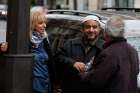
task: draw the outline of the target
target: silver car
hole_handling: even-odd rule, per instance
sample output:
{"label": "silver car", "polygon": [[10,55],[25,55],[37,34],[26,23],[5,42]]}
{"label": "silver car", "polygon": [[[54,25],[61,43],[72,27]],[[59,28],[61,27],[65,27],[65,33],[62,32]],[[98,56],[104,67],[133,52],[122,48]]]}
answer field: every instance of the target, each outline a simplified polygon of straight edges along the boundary
{"label": "silver car", "polygon": [[[55,51],[57,47],[61,47],[67,40],[68,39],[74,38],[80,35],[80,22],[81,18],[82,18],[87,15],[93,15],[97,16],[104,22],[106,22],[108,18],[112,16],[117,14],[123,16],[123,17],[125,20],[125,31],[126,31],[125,35],[127,39],[128,43],[135,47],[138,52],[139,56],[139,60],[140,58],[140,25],[140,17],[138,17],[136,13],[126,12],[126,13],[119,11],[120,12],[114,11],[115,12],[106,11],[102,11],[84,12],[80,11],[62,10],[50,10],[47,15],[48,21],[47,25],[48,23],[47,29],[48,33],[49,33],[52,44],[53,50]],[[140,73],[138,76],[138,87],[140,90]]]}
{"label": "silver car", "polygon": [[0,19],[6,19],[7,17],[7,5],[5,4],[0,4]]}

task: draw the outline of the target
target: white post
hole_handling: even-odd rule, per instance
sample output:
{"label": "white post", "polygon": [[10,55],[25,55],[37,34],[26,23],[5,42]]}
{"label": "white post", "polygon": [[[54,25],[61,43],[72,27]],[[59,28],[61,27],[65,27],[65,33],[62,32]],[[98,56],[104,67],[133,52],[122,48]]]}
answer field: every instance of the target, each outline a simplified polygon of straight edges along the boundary
{"label": "white post", "polygon": [[47,6],[47,0],[43,0],[43,5],[46,6]]}
{"label": "white post", "polygon": [[112,7],[113,6],[113,2],[116,2],[113,0],[107,0],[107,7]]}
{"label": "white post", "polygon": [[97,10],[98,8],[98,0],[88,0],[88,6],[89,4],[88,9],[88,10],[92,11],[93,10]]}
{"label": "white post", "polygon": [[74,2],[73,4],[74,0],[69,0],[69,5],[68,5],[70,10],[73,10],[74,8]]}
{"label": "white post", "polygon": [[135,0],[134,3],[134,8],[140,8],[140,0]]}
{"label": "white post", "polygon": [[82,0],[77,0],[77,10],[83,10],[84,8],[84,1]]}

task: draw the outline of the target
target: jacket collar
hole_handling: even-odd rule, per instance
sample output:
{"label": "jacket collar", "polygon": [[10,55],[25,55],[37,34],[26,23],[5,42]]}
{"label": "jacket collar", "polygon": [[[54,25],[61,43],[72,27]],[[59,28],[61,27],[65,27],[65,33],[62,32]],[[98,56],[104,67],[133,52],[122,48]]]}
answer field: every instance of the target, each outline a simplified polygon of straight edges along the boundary
{"label": "jacket collar", "polygon": [[[76,38],[76,39],[73,43],[73,44],[77,44],[82,46],[86,46],[87,45],[87,41],[86,43],[83,37],[78,37],[80,38]],[[103,49],[104,40],[99,37],[94,45],[90,45],[93,46],[95,46],[101,50]],[[84,42],[84,43],[83,44],[83,42]]]}
{"label": "jacket collar", "polygon": [[103,47],[105,48],[115,43],[124,42],[128,41],[124,38],[122,37],[118,37],[120,38],[113,38],[113,40],[104,44]]}

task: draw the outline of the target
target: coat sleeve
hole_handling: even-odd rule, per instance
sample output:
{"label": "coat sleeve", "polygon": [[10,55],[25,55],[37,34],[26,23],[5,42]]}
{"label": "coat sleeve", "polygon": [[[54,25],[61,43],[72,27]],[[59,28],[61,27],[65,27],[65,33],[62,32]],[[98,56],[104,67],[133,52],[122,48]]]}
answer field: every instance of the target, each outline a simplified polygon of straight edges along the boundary
{"label": "coat sleeve", "polygon": [[89,82],[92,86],[92,87],[97,88],[103,88],[106,84],[117,71],[118,69],[116,62],[117,64],[116,60],[117,62],[117,58],[113,57],[113,55],[107,54],[102,54],[100,55],[99,56],[96,61],[97,63],[94,68],[93,70],[92,70],[84,77],[85,81]]}
{"label": "coat sleeve", "polygon": [[68,42],[66,42],[63,47],[59,48],[56,54],[57,60],[58,62],[59,60],[59,63],[66,65],[70,67],[73,66],[74,62],[75,64],[75,60],[71,58],[70,54],[71,56],[71,50],[72,42],[70,41]]}

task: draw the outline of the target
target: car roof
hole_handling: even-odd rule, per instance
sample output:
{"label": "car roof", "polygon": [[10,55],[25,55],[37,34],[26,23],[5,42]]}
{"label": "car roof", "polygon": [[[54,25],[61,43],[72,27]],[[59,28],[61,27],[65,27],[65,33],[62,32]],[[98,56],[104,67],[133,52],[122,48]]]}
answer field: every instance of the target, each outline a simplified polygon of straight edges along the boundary
{"label": "car roof", "polygon": [[[53,16],[59,18],[57,17],[63,18],[64,16],[65,19],[70,18],[72,20],[82,20],[80,19],[88,15],[93,15],[97,16],[100,20],[104,20],[108,18],[106,17],[101,15],[93,12],[88,11],[84,11],[72,10],[48,10],[48,13],[50,16],[51,17]],[[52,14],[52,16],[50,15]]]}
{"label": "car roof", "polygon": [[71,15],[58,14],[47,14],[47,17],[50,19],[66,19],[78,21],[82,21],[80,20],[84,17]]}

